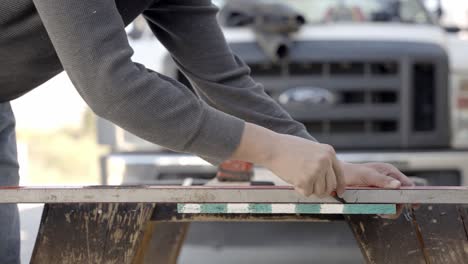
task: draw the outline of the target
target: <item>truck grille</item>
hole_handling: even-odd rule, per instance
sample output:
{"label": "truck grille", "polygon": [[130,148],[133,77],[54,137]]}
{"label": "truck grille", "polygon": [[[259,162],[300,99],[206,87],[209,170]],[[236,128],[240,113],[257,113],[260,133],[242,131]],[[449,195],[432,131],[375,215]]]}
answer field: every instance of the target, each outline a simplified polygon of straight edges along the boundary
{"label": "truck grille", "polygon": [[[332,144],[338,149],[364,150],[369,149],[413,149],[446,148],[450,146],[448,100],[448,57],[444,49],[435,44],[421,43],[357,41],[299,41],[292,44],[287,63],[274,64],[255,42],[230,43],[231,49],[243,59],[251,68],[251,73],[255,80],[264,84],[266,93],[278,101],[280,95],[289,90],[300,87],[313,87],[325,89],[331,92],[335,98],[332,104],[288,104],[283,106],[293,118],[303,123],[308,131],[321,142]],[[154,145],[132,136],[109,123],[98,122],[105,125],[104,131],[114,131],[114,136],[103,144],[113,144],[119,150],[138,150],[155,149]],[[191,82],[178,70],[174,77],[189,87]]]}
{"label": "truck grille", "polygon": [[[364,76],[366,72],[367,68],[372,75],[381,76],[398,74],[398,64],[395,62],[376,62],[372,63],[354,62],[342,63],[344,62],[328,63],[317,63],[311,62],[299,63],[290,63],[287,68],[289,75],[294,76],[299,75],[323,75],[328,68],[331,75],[351,75]],[[280,75],[282,72],[282,67],[279,65],[268,63],[263,64],[250,64],[252,75],[257,76]]]}
{"label": "truck grille", "polygon": [[413,65],[412,71],[413,75],[413,86],[414,90],[413,105],[413,129],[416,131],[432,131],[435,127],[435,114],[437,111],[437,107],[435,103],[435,86],[436,82],[435,77],[435,65],[428,63],[419,63]]}
{"label": "truck grille", "polygon": [[366,134],[373,133],[389,133],[398,131],[398,122],[395,120],[335,120],[331,121],[307,121],[303,122],[307,130],[314,135],[319,134],[329,134],[352,133]]}
{"label": "truck grille", "polygon": [[448,87],[448,67],[447,56],[441,48],[435,45],[420,43],[394,43],[387,45],[372,42],[359,44],[359,49],[352,49],[356,46],[337,43],[324,46],[311,44],[310,53],[304,53],[307,42],[296,43],[297,52],[292,51],[288,63],[276,64],[267,60],[247,61],[254,79],[264,84],[266,92],[276,100],[287,91],[299,88],[325,89],[332,93],[335,99],[331,104],[316,104],[308,102],[282,104],[284,108],[290,113],[293,118],[303,123],[308,131],[320,141],[334,145],[338,149],[357,149],[387,148],[391,149],[428,148],[449,147],[447,91]]}

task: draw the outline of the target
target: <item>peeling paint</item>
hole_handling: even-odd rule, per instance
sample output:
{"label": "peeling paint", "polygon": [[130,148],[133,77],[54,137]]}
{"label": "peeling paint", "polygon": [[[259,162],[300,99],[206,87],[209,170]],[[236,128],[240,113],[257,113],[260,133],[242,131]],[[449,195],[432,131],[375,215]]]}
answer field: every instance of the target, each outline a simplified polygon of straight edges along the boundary
{"label": "peeling paint", "polygon": [[122,204],[121,206],[108,204],[47,204],[44,210],[47,214],[42,220],[37,241],[31,263],[35,264],[50,263],[60,263],[113,264],[130,263],[134,255],[141,237],[142,229],[151,216],[155,205],[149,204]]}
{"label": "peeling paint", "polygon": [[67,213],[65,214],[66,222],[71,223],[70,214],[71,213]]}
{"label": "peeling paint", "polygon": [[359,224],[360,228],[363,233],[365,232],[365,227],[363,223],[364,222],[359,222]]}

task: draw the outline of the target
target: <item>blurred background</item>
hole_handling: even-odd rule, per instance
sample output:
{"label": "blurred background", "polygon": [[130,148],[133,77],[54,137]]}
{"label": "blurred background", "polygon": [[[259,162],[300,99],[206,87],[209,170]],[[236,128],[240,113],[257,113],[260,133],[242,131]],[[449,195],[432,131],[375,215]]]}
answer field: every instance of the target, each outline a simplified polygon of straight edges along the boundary
{"label": "blurred background", "polygon": [[[408,174],[428,185],[468,185],[468,85],[468,1],[452,0],[306,0],[214,1],[221,9],[219,19],[232,50],[247,62],[255,79],[264,84],[266,91],[317,138],[336,147],[341,159],[354,162],[380,161],[392,163]],[[215,176],[216,168],[195,156],[175,153],[146,142],[110,123],[95,116],[78,95],[66,74],[62,73],[33,91],[12,102],[17,121],[17,133],[22,185],[153,184],[182,184],[188,179],[195,185],[204,184]],[[311,263],[321,259],[320,263],[361,263],[362,259],[346,225],[333,223],[307,224],[262,224],[193,224],[180,263],[228,263],[229,259],[237,263]],[[177,68],[166,50],[151,33],[141,16],[127,28],[130,43],[135,51],[133,60],[176,79],[190,87],[190,83]],[[34,240],[41,209],[23,205],[21,215],[28,219],[22,225],[23,240],[30,242]],[[24,259],[28,258],[30,244],[24,243]],[[256,168],[256,175],[269,174],[264,169]],[[333,248],[339,248],[342,254],[335,254]]]}
{"label": "blurred background", "polygon": [[[97,143],[96,117],[80,97],[64,72],[31,92],[12,102],[17,120],[17,129],[22,171],[22,184],[97,184],[101,182],[99,165],[97,161],[102,154],[106,153],[109,149]],[[143,63],[150,68],[161,72],[167,51],[153,36],[142,19],[129,26],[128,30],[131,34],[130,42],[135,51],[134,60]],[[440,21],[441,26],[451,27],[468,28],[468,1],[448,0],[441,0],[441,6],[443,11]],[[381,1],[362,0],[358,1],[322,1],[290,0],[283,3],[290,3],[295,7],[305,6],[311,10],[306,12],[312,16],[324,15],[323,9],[341,2],[348,3],[349,6],[372,6],[379,2],[395,2],[391,0]],[[438,0],[428,0],[424,2],[431,13],[437,15]],[[468,33],[463,30],[450,35],[461,40],[468,40]],[[464,56],[465,43],[461,43],[460,57]],[[404,27],[401,27],[401,40],[406,39]],[[315,25],[318,31],[322,30],[319,25]],[[225,1],[216,1],[221,6]],[[347,34],[352,34],[352,27]],[[418,2],[416,1],[401,1],[405,2]],[[324,32],[327,27],[323,26]],[[452,60],[462,60],[456,58]],[[42,118],[47,115],[47,119]]]}

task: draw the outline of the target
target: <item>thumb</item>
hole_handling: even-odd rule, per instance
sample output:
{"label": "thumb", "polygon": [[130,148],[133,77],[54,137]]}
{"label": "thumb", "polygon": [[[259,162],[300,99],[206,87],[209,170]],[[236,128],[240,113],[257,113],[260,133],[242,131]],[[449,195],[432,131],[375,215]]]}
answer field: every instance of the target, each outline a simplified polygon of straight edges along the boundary
{"label": "thumb", "polygon": [[397,189],[401,187],[401,182],[392,177],[376,172],[375,173],[371,173],[367,174],[364,175],[364,182],[365,182],[370,186],[389,189]]}

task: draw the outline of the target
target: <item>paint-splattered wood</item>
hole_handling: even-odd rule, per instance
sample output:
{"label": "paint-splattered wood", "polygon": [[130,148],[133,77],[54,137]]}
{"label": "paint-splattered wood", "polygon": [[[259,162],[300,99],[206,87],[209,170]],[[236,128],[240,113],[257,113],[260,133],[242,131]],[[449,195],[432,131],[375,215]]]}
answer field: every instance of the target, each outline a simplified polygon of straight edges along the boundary
{"label": "paint-splattered wood", "polygon": [[[243,186],[233,187],[209,186],[197,187],[161,186],[92,186],[90,187],[22,187],[0,188],[0,203],[104,203],[113,202],[117,203],[134,202],[163,203],[320,203],[340,203],[331,197],[320,198],[315,196],[303,197],[290,187],[268,186],[253,186],[247,187]],[[440,204],[468,204],[468,187],[423,187],[421,188],[403,188],[398,190],[367,188],[348,188],[344,195],[345,201],[349,203],[375,203],[379,204],[386,203],[417,203]]]}
{"label": "paint-splattered wood", "polygon": [[417,236],[413,227],[411,220],[403,215],[396,220],[384,219],[377,216],[359,215],[345,216],[353,232],[357,242],[360,247],[363,257],[368,264],[407,263],[421,264],[425,263],[423,253],[419,245]]}
{"label": "paint-splattered wood", "polygon": [[466,212],[466,208],[458,205],[422,205],[420,209],[416,210],[408,209],[396,220],[383,219],[375,216],[359,215],[351,215],[345,217],[348,221],[355,235],[357,241],[360,246],[364,257],[368,263],[419,263],[423,264],[436,263],[468,263],[468,235],[466,231],[461,212]]}
{"label": "paint-splattered wood", "polygon": [[187,214],[396,214],[396,205],[392,204],[277,204],[255,203],[246,204],[240,203],[215,203],[217,204],[209,203],[196,204],[192,203],[180,203],[177,205],[178,213]]}
{"label": "paint-splattered wood", "polygon": [[110,204],[49,204],[45,205],[35,246],[31,260],[32,264],[53,264],[57,263],[72,264],[81,263],[92,264],[131,263],[139,243],[143,228],[150,218],[154,208],[154,204],[145,204],[141,203],[135,204],[128,203],[124,204]]}
{"label": "paint-splattered wood", "polygon": [[467,207],[457,206],[429,205],[424,205],[418,210],[414,212],[413,216],[415,219],[414,224],[417,224],[423,240],[422,243],[429,263],[468,263],[468,237],[461,211],[466,211]]}

